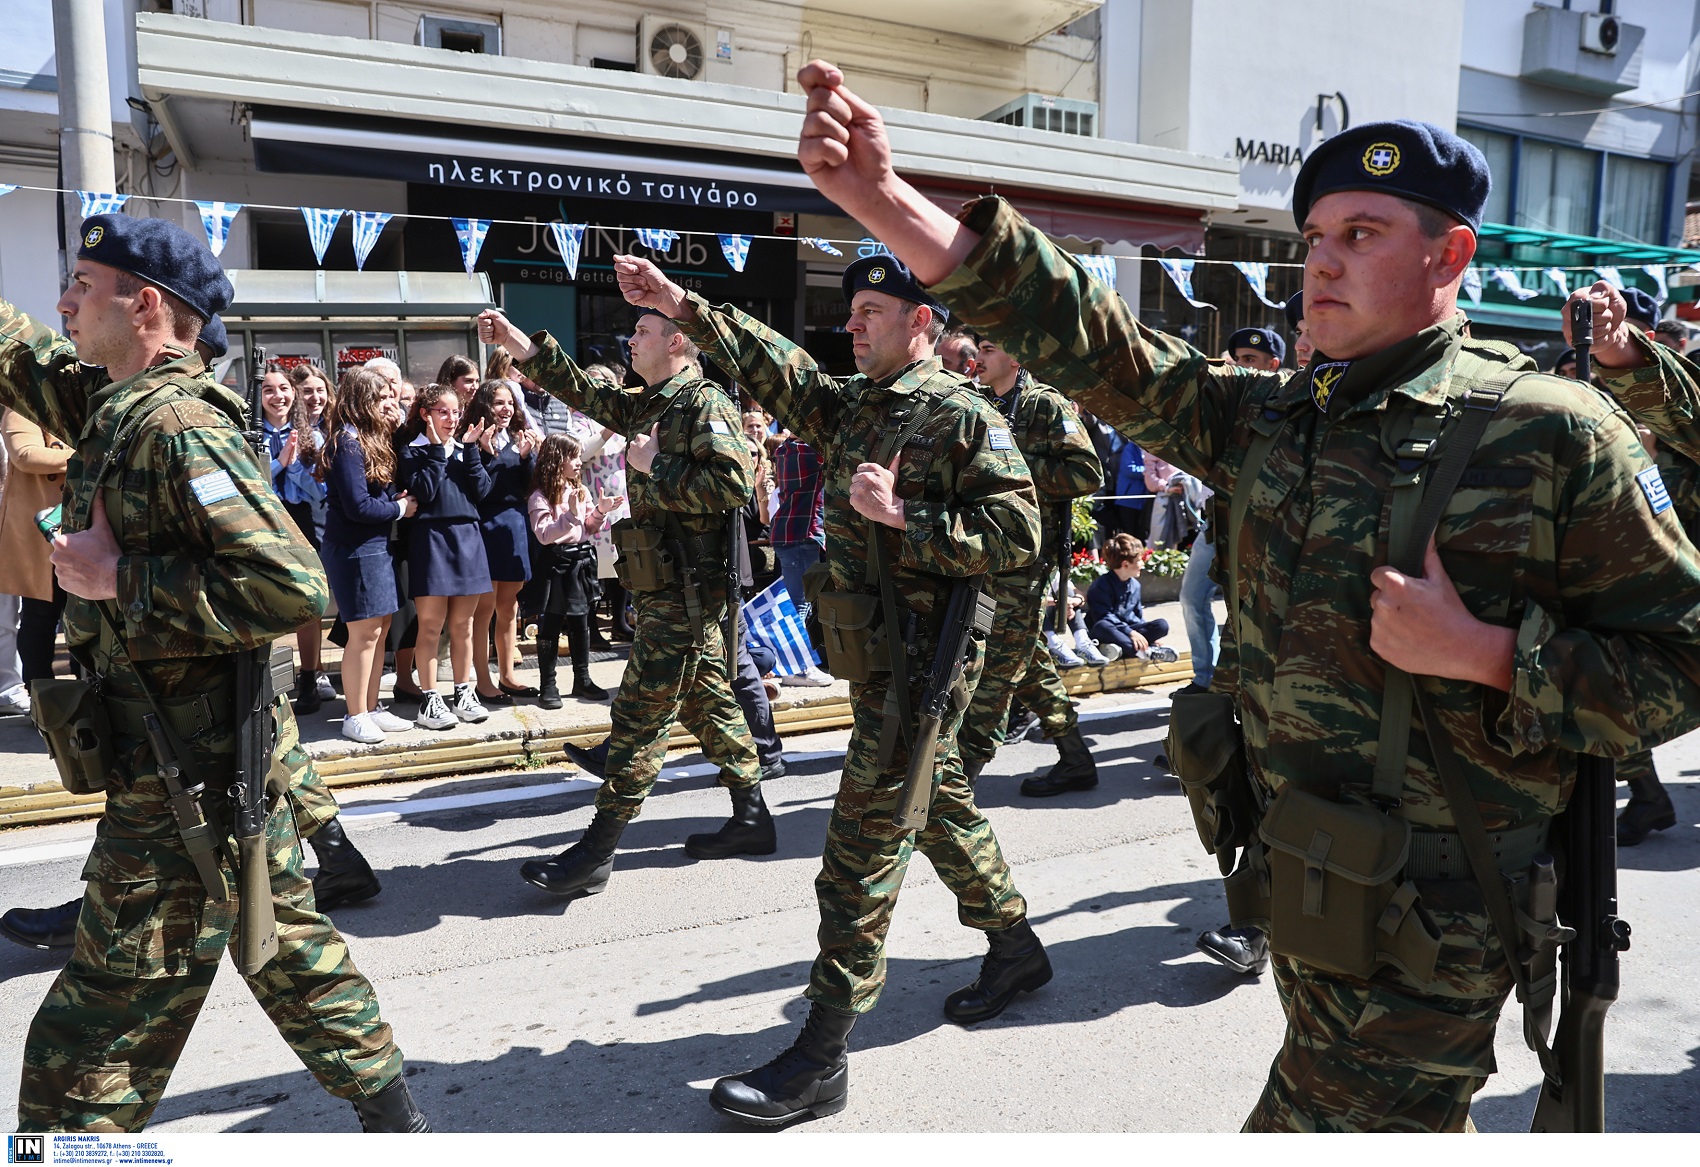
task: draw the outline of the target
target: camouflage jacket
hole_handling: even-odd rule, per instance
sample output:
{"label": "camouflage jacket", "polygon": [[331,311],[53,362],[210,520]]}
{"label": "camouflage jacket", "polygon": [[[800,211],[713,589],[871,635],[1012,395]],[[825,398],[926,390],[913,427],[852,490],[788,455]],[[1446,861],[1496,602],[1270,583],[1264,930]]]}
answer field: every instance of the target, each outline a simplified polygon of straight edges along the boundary
{"label": "camouflage jacket", "polygon": [[[97,482],[121,432],[128,432],[121,465],[105,476],[107,513],[123,554],[118,565],[118,598],[107,606],[124,628],[125,650],[120,652],[94,603],[70,596],[64,614],[67,644],[104,676],[107,690],[117,696],[139,697],[131,661],[146,662],[147,678],[162,697],[212,692],[231,683],[231,653],[267,643],[322,615],[329,595],[321,563],[283,509],[241,429],[246,408],[238,396],[211,382],[199,357],[190,353],[113,384],[102,371],[78,364],[72,343],[0,300],[0,402],[75,445],[66,474],[64,531],[86,530]],[[155,408],[149,399],[170,392],[170,403]]]}
{"label": "camouflage jacket", "polygon": [[1090,495],[1103,485],[1103,467],[1073,405],[1059,392],[1034,380],[1026,369],[1019,370],[1016,386],[1001,400],[987,385],[979,389],[1005,418],[1033,478],[1040,505],[1042,530],[1039,558],[1049,563],[1059,535],[1059,524],[1073,499]]}
{"label": "camouflage jacket", "polygon": [[[953,313],[1137,442],[1231,498],[1257,422],[1269,412],[1286,420],[1251,490],[1247,519],[1237,536],[1240,592],[1239,696],[1249,757],[1267,787],[1296,783],[1328,795],[1367,791],[1373,773],[1385,676],[1383,663],[1369,651],[1371,570],[1385,561],[1392,460],[1382,449],[1387,411],[1433,410],[1459,392],[1452,370],[1467,350],[1472,366],[1508,359],[1502,350],[1462,339],[1460,317],[1329,375],[1330,360],[1319,353],[1307,374],[1289,378],[1231,367],[1139,324],[1125,303],[996,198],[966,209],[965,222],[984,237],[962,266],[936,288]],[[1479,619],[1516,630],[1511,692],[1432,677],[1418,677],[1445,723],[1490,829],[1553,814],[1570,796],[1576,750],[1620,757],[1700,725],[1700,563],[1670,509],[1653,506],[1635,476],[1652,468],[1626,416],[1599,394],[1557,377],[1523,378],[1491,419],[1471,466],[1484,470],[1450,497],[1436,535],[1440,556],[1464,603]],[[1426,737],[1419,729],[1411,735],[1402,814],[1418,825],[1452,828]]]}
{"label": "camouflage jacket", "polygon": [[1690,541],[1700,541],[1700,367],[1671,348],[1642,337],[1639,342],[1655,362],[1645,368],[1616,371],[1594,366],[1596,383],[1618,401],[1632,417],[1648,427],[1659,441],[1655,459],[1663,484]]}
{"label": "camouflage jacket", "polygon": [[649,475],[628,470],[627,481],[632,518],[639,527],[661,529],[668,514],[675,515],[687,536],[723,531],[727,511],[747,505],[753,493],[754,469],[736,404],[714,382],[684,372],[645,392],[635,393],[586,377],[583,371],[546,331],[532,337],[539,351],[519,368],[548,393],[629,439],[641,436],[661,422],[656,453]]}
{"label": "camouflage jacket", "polygon": [[999,412],[962,377],[944,372],[938,359],[920,360],[878,383],[859,376],[840,380],[821,371],[805,350],[733,307],[714,308],[693,293],[696,318],[679,324],[702,350],[741,382],[780,422],[821,453],[824,490],[826,555],[834,590],[861,590],[866,584],[869,523],[850,504],[850,484],[859,465],[873,457],[887,431],[908,417],[918,393],[934,394],[936,403],[922,428],[902,447],[896,491],[905,503],[906,527],[901,531],[880,524],[876,528],[901,597],[911,610],[927,616],[943,593],[943,579],[1006,572],[1028,564],[1035,555],[1040,527],[1033,481]]}

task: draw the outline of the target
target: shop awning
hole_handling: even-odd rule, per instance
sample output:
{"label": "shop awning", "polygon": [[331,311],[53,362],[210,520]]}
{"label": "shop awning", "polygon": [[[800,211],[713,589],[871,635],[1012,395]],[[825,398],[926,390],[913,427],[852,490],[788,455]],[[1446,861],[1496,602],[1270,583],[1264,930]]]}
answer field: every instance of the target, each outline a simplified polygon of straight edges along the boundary
{"label": "shop awning", "polygon": [[1568,234],[1505,224],[1483,223],[1478,236],[1483,242],[1493,242],[1511,246],[1527,246],[1601,260],[1610,264],[1627,263],[1639,264],[1654,263],[1677,264],[1700,263],[1700,251],[1676,249],[1628,241]]}
{"label": "shop awning", "polygon": [[1031,222],[1053,240],[1071,236],[1085,241],[1111,244],[1124,240],[1136,245],[1149,244],[1161,250],[1179,249],[1195,255],[1203,253],[1206,224],[1201,214],[1176,213],[1172,208],[1094,202],[1012,187],[942,187],[934,182],[919,182],[917,187],[933,202],[955,216],[964,203],[985,194],[1001,194]]}
{"label": "shop awning", "polygon": [[452,319],[464,320],[495,305],[488,275],[482,272],[471,274],[436,271],[357,271],[232,269],[227,272],[236,294],[225,316],[231,319],[321,318]]}

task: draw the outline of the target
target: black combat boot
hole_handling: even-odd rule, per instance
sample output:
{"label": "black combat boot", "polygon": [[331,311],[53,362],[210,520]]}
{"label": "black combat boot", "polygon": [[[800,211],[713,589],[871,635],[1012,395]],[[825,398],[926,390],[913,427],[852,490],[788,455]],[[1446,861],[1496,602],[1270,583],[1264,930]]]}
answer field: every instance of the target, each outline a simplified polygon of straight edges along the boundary
{"label": "black combat boot", "polygon": [[539,675],[539,708],[553,710],[562,708],[563,702],[557,686],[557,667],[559,647],[557,642],[540,639],[537,646]]}
{"label": "black combat boot", "polygon": [[432,1129],[427,1119],[418,1108],[403,1075],[399,1075],[375,1095],[352,1101],[363,1133],[430,1133]]}
{"label": "black combat boot", "polygon": [[369,863],[348,838],[339,820],[334,818],[308,837],[307,841],[318,861],[319,868],[312,880],[317,908],[321,912],[328,912],[342,905],[356,903],[375,897],[381,890],[381,885]]}
{"label": "black combat boot", "polygon": [[1269,951],[1267,939],[1259,928],[1224,928],[1202,932],[1196,942],[1196,947],[1225,967],[1243,975],[1260,975],[1269,963]]}
{"label": "black combat boot", "polygon": [[1073,791],[1090,790],[1098,785],[1096,765],[1089,749],[1077,728],[1055,740],[1061,756],[1059,761],[1045,776],[1025,779],[1020,788],[1021,794],[1031,797],[1049,797]]}
{"label": "black combat boot", "polygon": [[731,818],[714,833],[693,834],[687,837],[684,848],[688,856],[697,859],[722,859],[742,854],[757,855],[773,854],[777,848],[774,824],[759,785],[729,788],[733,809]]}
{"label": "black combat boot", "polygon": [[802,1116],[823,1117],[842,1111],[847,1104],[848,1076],[847,1045],[857,1015],[815,1003],[795,1044],[773,1061],[746,1073],[717,1080],[709,1098],[714,1110],[751,1125],[776,1128]]}
{"label": "black combat boot", "polygon": [[579,842],[553,859],[528,861],[522,865],[521,874],[526,881],[552,894],[567,897],[588,896],[603,891],[612,873],[614,853],[628,821],[599,809]]}
{"label": "black combat boot", "polygon": [[294,709],[298,715],[308,715],[320,711],[324,700],[317,686],[317,675],[313,670],[300,669],[296,683]]}
{"label": "black combat boot", "polygon": [[987,759],[977,759],[973,760],[963,759],[962,766],[964,777],[970,786],[974,785],[987,763]]}
{"label": "black combat boot", "polygon": [[781,754],[768,763],[762,765],[760,769],[760,781],[767,782],[786,776],[786,769],[783,755]]}
{"label": "black combat boot", "polygon": [[1631,779],[1628,783],[1631,797],[1617,819],[1616,830],[1617,846],[1631,847],[1642,843],[1652,832],[1673,828],[1676,824],[1674,805],[1656,774]]}
{"label": "black combat boot", "polygon": [[0,934],[20,945],[46,951],[73,947],[82,899],[79,897],[64,904],[48,909],[20,908],[10,909],[0,916]]}
{"label": "black combat boot", "polygon": [[566,757],[581,769],[601,780],[606,778],[606,766],[609,744],[606,739],[593,747],[586,748],[575,745],[569,742],[563,744],[563,751]]}
{"label": "black combat boot", "polygon": [[1027,921],[1023,919],[1010,927],[986,932],[989,948],[977,980],[947,997],[944,1008],[946,1018],[963,1026],[992,1019],[1001,1013],[1019,992],[1033,992],[1052,980],[1053,971],[1043,946]]}

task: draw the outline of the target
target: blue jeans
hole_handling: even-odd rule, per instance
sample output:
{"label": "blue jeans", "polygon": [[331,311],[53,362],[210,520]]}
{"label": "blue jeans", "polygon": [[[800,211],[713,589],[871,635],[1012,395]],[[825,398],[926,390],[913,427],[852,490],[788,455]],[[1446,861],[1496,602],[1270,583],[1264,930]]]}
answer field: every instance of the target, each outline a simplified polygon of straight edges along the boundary
{"label": "blue jeans", "polygon": [[1214,558],[1214,549],[1207,530],[1200,531],[1193,544],[1183,576],[1179,596],[1184,624],[1194,664],[1193,683],[1201,688],[1209,688],[1220,647],[1220,630],[1213,613],[1212,602],[1214,586],[1208,574]]}
{"label": "blue jeans", "polygon": [[822,559],[824,553],[821,545],[811,540],[803,543],[774,547],[785,586],[800,616],[806,616],[802,581],[805,570]]}

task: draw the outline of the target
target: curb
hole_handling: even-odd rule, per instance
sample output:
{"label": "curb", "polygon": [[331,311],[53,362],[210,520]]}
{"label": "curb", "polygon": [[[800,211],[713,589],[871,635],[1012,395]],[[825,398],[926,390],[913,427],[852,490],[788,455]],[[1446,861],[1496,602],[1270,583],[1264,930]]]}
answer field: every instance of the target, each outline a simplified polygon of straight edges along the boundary
{"label": "curb", "polygon": [[[446,777],[501,768],[537,768],[565,763],[562,744],[593,745],[608,735],[612,726],[606,722],[547,730],[508,731],[475,741],[458,740],[420,745],[375,746],[355,751],[332,750],[314,754],[315,767],[328,786],[335,788]],[[53,781],[24,787],[0,787],[0,828],[98,818],[104,805],[104,795],[75,796]],[[1061,674],[1070,695],[1104,693],[1183,682],[1191,678],[1190,654],[1183,653],[1178,661],[1161,665],[1125,659],[1097,668],[1080,668]],[[775,725],[781,734],[797,735],[850,728],[854,711],[848,697],[834,697],[774,708]],[[670,732],[669,751],[692,750],[697,744],[695,737],[677,723]]]}

